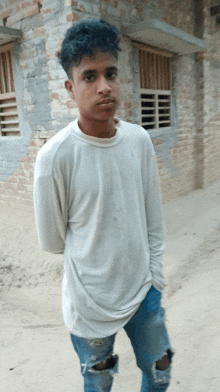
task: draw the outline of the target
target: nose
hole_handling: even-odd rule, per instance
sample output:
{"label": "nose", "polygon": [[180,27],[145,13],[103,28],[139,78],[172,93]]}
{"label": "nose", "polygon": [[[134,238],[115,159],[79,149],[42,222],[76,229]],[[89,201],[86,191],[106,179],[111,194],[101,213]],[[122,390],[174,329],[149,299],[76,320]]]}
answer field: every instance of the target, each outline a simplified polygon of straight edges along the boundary
{"label": "nose", "polygon": [[103,93],[104,95],[110,92],[111,91],[111,87],[108,84],[106,79],[104,78],[106,77],[102,77],[99,83],[98,87],[98,91],[99,93]]}

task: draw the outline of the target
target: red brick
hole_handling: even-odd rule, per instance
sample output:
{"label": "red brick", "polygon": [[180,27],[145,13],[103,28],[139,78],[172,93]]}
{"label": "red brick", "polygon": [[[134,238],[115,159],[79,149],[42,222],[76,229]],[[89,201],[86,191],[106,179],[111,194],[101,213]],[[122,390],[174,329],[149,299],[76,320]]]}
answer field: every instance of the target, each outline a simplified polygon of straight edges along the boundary
{"label": "red brick", "polygon": [[23,1],[25,2],[21,2],[21,3],[17,5],[16,10],[19,11],[22,9],[27,7],[33,5],[33,1]]}
{"label": "red brick", "polygon": [[9,17],[12,12],[12,8],[9,8],[1,12],[0,17],[3,19]]}
{"label": "red brick", "polygon": [[4,182],[2,185],[1,183],[1,188],[7,190],[14,189],[13,183],[10,183],[8,181]]}
{"label": "red brick", "polygon": [[67,15],[66,19],[68,21],[66,22],[75,21],[79,21],[80,19],[80,15],[76,13],[72,12],[74,13]]}
{"label": "red brick", "polygon": [[58,93],[50,92],[49,93],[49,99],[53,100],[51,99],[57,99],[58,101],[59,97]]}
{"label": "red brick", "polygon": [[32,50],[27,50],[20,54],[20,59],[23,60],[32,59],[35,55],[35,49],[30,49]]}
{"label": "red brick", "polygon": [[22,70],[23,69],[27,69],[28,68],[28,64],[26,63],[27,64],[19,65],[20,70],[21,69]]}
{"label": "red brick", "polygon": [[36,148],[36,144],[35,140],[32,139],[30,143],[30,146],[35,146]]}
{"label": "red brick", "polygon": [[29,170],[33,169],[33,163],[27,162],[21,162],[20,164],[20,168],[23,169],[29,169]]}
{"label": "red brick", "polygon": [[22,12],[24,18],[32,16],[39,13],[39,8],[38,4],[34,5],[33,5],[29,7],[23,11]]}
{"label": "red brick", "polygon": [[33,4],[35,5],[27,6],[29,7],[23,9],[23,7],[20,11],[13,15],[8,18],[8,23],[9,25],[13,25],[14,24],[20,20],[27,18],[34,15],[39,14],[39,8],[38,4]]}
{"label": "red brick", "polygon": [[1,199],[2,201],[2,195],[6,195],[8,193],[7,189],[5,189],[0,186],[0,191]]}
{"label": "red brick", "polygon": [[1,203],[2,201],[5,205],[10,206],[10,205],[15,203],[17,200],[17,199],[11,196],[6,195],[2,195],[1,199]]}
{"label": "red brick", "polygon": [[123,106],[125,109],[129,109],[133,106],[132,102],[129,102],[125,101],[124,103],[123,101]]}
{"label": "red brick", "polygon": [[[33,203],[33,199],[31,196],[29,200],[28,199],[24,201],[24,205],[26,206],[30,206],[33,207],[34,206]],[[19,202],[23,204],[23,199],[22,201]]]}
{"label": "red brick", "polygon": [[29,199],[29,200],[32,199],[32,192],[28,192],[26,189],[25,192],[21,191],[22,190],[18,190],[14,192],[13,195],[26,200]]}
{"label": "red brick", "polygon": [[8,18],[7,23],[7,25],[12,25],[19,21],[19,20],[23,19],[21,10],[20,12],[18,12]]}
{"label": "red brick", "polygon": [[15,176],[24,175],[23,170],[19,169],[16,169],[12,174],[12,176]]}
{"label": "red brick", "polygon": [[27,150],[27,154],[29,155],[33,155],[36,156],[39,150],[39,149],[40,148],[36,147],[29,146]]}
{"label": "red brick", "polygon": [[18,12],[11,16],[10,17],[8,20],[8,24],[11,25],[12,25],[19,21],[23,19],[34,15],[39,13],[39,5],[37,4],[33,4],[35,5],[27,6],[29,7],[23,9],[23,8]]}
{"label": "red brick", "polygon": [[162,144],[162,140],[160,139],[155,139],[153,140],[152,141],[153,145],[158,145]]}
{"label": "red brick", "polygon": [[12,176],[8,178],[7,183],[14,183],[17,182],[15,183],[19,182],[19,177],[17,176]]}
{"label": "red brick", "polygon": [[74,100],[70,100],[65,103],[65,104],[67,107],[68,108],[76,108],[76,102]]}
{"label": "red brick", "polygon": [[4,203],[9,205],[13,204],[14,205],[19,205],[32,206],[33,208],[33,199],[29,194],[26,198],[24,194],[22,196],[20,193],[10,194],[10,193],[7,195],[2,195],[1,200]]}
{"label": "red brick", "polygon": [[27,186],[26,184],[21,182],[19,182],[11,184],[13,185],[12,188],[17,191],[27,191]]}
{"label": "red brick", "polygon": [[39,147],[40,147],[39,150],[45,143],[45,139],[35,139],[36,146]]}
{"label": "red brick", "polygon": [[36,158],[35,156],[25,156],[20,158],[20,162],[35,162]]}
{"label": "red brick", "polygon": [[68,14],[66,18],[67,22],[69,22],[74,20],[74,18],[73,14],[69,14],[69,16]]}
{"label": "red brick", "polygon": [[23,172],[23,177],[25,177],[29,179],[32,179],[33,177],[34,170],[33,169],[31,170],[23,169],[22,174]]}
{"label": "red brick", "polygon": [[43,14],[46,14],[51,13],[51,8],[42,8],[40,12]]}
{"label": "red brick", "polygon": [[39,28],[34,29],[33,33],[34,31],[34,36],[37,37],[44,36],[45,32],[45,28],[44,27],[41,27]]}
{"label": "red brick", "polygon": [[33,186],[33,178],[29,177],[24,177],[24,176],[22,177],[15,177],[19,180],[17,182],[25,185],[26,187],[27,185],[30,186],[30,185]]}

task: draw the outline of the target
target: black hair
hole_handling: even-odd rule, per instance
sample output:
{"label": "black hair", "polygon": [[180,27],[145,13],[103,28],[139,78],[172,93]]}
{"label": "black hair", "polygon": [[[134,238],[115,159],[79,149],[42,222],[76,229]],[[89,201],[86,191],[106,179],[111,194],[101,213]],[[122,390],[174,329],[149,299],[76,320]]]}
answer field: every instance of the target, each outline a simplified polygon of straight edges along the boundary
{"label": "black hair", "polygon": [[96,52],[100,51],[109,53],[118,59],[118,51],[122,51],[118,46],[120,40],[119,37],[119,30],[113,25],[102,19],[92,19],[90,20],[82,20],[78,22],[74,22],[72,26],[67,31],[61,46],[61,50],[57,55],[61,65],[67,74],[69,79],[71,79],[71,74],[72,68],[78,66],[84,56],[92,56]]}

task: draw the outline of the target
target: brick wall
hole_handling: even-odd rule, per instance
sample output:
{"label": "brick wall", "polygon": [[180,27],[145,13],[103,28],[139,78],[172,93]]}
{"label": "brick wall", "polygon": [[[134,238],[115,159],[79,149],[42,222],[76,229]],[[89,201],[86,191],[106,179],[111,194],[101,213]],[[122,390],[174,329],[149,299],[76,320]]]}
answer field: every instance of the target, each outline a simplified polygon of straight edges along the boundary
{"label": "brick wall", "polygon": [[190,0],[178,1],[180,0],[158,0],[158,18],[169,24],[174,27],[178,28],[190,34],[194,35],[194,21],[195,17],[194,12],[195,10],[194,1]]}
{"label": "brick wall", "polygon": [[[147,0],[134,4],[125,0],[77,0],[36,0],[18,1],[6,0],[0,8],[0,23],[7,18],[6,26],[23,29],[23,37],[18,49],[17,64],[20,71],[16,76],[19,81],[18,89],[21,100],[20,115],[24,117],[19,147],[15,152],[16,160],[6,151],[10,141],[5,142],[4,149],[0,150],[0,174],[2,174],[0,185],[1,200],[10,203],[32,205],[33,169],[37,153],[46,140],[79,115],[75,102],[70,100],[64,87],[66,75],[59,64],[56,56],[61,44],[65,32],[75,20],[101,17],[115,24],[118,28],[127,23],[136,23],[150,17],[157,18],[190,34],[194,34],[208,42],[209,46],[205,53],[179,56],[174,54],[172,62],[172,86],[173,108],[176,113],[175,126],[172,133],[164,132],[159,138],[153,131],[149,132],[156,150],[164,203],[179,198],[197,188],[207,186],[220,179],[220,138],[219,134],[220,116],[220,46],[219,27],[209,13],[210,1],[200,2],[200,11],[195,15],[194,1],[190,0],[181,1],[175,0]],[[122,37],[120,46],[122,50],[119,55],[122,101],[116,115],[128,122],[138,122],[138,69],[137,52],[132,46],[128,37]]]}
{"label": "brick wall", "polygon": [[37,134],[33,136],[27,149],[27,154],[21,157],[19,167],[13,171],[12,175],[8,177],[7,181],[0,181],[0,201],[8,205],[24,205],[28,208],[33,206],[33,183],[34,167],[34,163],[36,159],[37,154],[39,150],[47,140],[46,138],[42,138]]}
{"label": "brick wall", "polygon": [[220,179],[220,24],[217,25],[215,16],[210,16],[210,6],[213,5],[213,1],[207,1],[204,8],[205,16],[205,29],[204,34],[205,38],[209,44],[208,50],[203,55],[205,87],[204,98],[205,105],[204,115],[204,187],[208,186]]}

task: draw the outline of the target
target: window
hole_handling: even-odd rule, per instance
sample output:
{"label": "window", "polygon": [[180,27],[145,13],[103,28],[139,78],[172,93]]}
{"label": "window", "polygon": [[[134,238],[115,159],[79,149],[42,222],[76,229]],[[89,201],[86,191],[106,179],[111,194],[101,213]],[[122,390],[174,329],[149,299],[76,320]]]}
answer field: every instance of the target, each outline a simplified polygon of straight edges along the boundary
{"label": "window", "polygon": [[140,83],[140,118],[142,127],[146,129],[158,129],[171,126],[171,83],[170,79],[171,59],[172,54],[149,47],[139,47],[139,61]]}
{"label": "window", "polygon": [[15,91],[13,70],[12,61],[12,50],[13,44],[9,44],[0,46],[0,136],[19,136],[19,125],[17,108]]}

